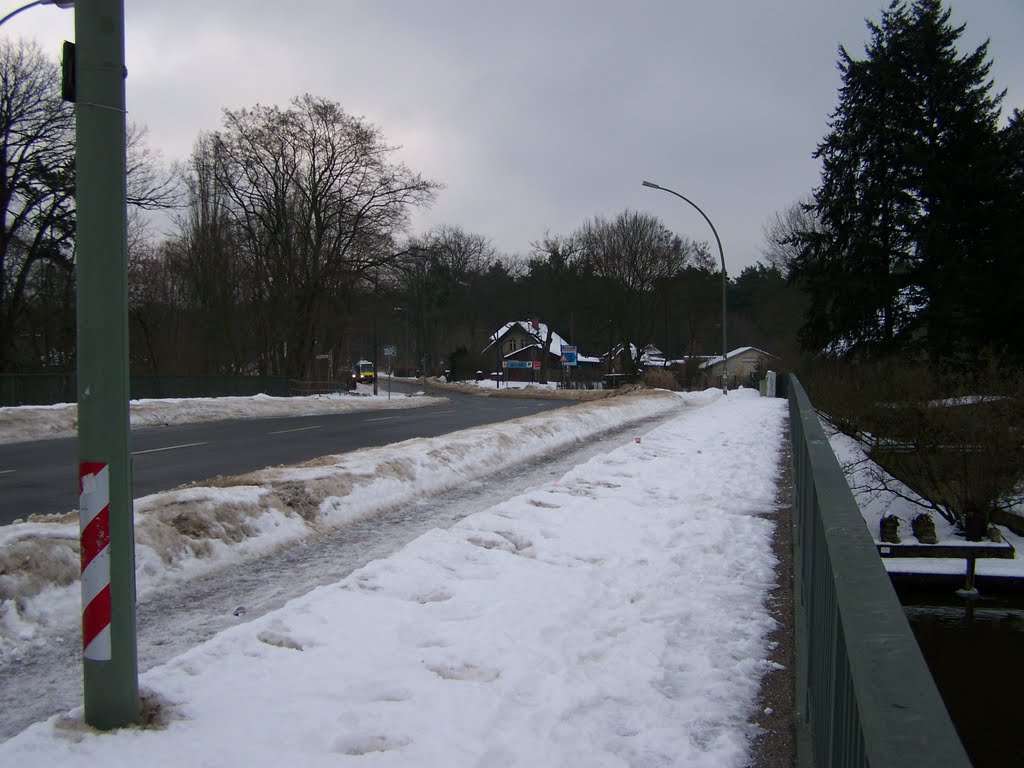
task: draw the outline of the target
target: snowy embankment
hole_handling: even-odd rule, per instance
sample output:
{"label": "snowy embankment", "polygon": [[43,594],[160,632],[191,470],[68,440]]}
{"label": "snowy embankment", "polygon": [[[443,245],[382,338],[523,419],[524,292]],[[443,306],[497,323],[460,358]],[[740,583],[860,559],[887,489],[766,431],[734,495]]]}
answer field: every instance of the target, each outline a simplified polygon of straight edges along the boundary
{"label": "snowy embankment", "polygon": [[[774,716],[757,704],[761,679],[772,670],[770,595],[777,582],[772,542],[786,415],[786,402],[740,390],[722,398],[717,391],[694,396],[624,397],[428,441],[406,450],[368,452],[341,471],[354,482],[346,497],[337,497],[327,465],[276,473],[260,489],[268,495],[282,482],[308,491],[323,483],[328,491],[318,515],[339,521],[371,501],[373,487],[396,499],[399,477],[418,494],[423,473],[456,481],[479,465],[506,462],[559,440],[578,440],[603,424],[674,410],[679,415],[609,453],[596,456],[558,479],[467,517],[446,530],[433,529],[398,551],[258,618],[235,626],[140,677],[147,726],[100,734],[84,726],[82,708],[33,726],[0,745],[0,764],[60,767],[145,763],[155,768],[185,765],[434,767],[467,766],[689,766],[693,768],[738,768],[750,764],[756,717]],[[377,484],[362,474],[387,460],[393,474]]]}
{"label": "snowy embankment", "polygon": [[[279,467],[230,478],[217,478],[215,486],[189,487],[138,498],[134,505],[137,589],[141,597],[178,579],[226,566],[242,558],[254,557],[274,547],[411,502],[421,496],[445,491],[469,480],[567,446],[629,422],[669,412],[682,406],[683,399],[665,391],[643,395],[618,397],[429,439],[414,439],[392,445],[322,458],[291,467]],[[0,528],[0,664],[7,655],[24,653],[34,642],[44,642],[47,632],[76,626],[80,607],[77,514],[37,517]],[[700,395],[688,397],[689,402],[700,401]]]}
{"label": "snowy embankment", "polygon": [[[911,533],[913,518],[922,513],[929,513],[933,520],[938,545],[955,546],[968,544],[960,531],[951,523],[929,508],[927,502],[910,488],[890,475],[868,457],[866,449],[855,439],[826,426],[829,442],[839,462],[869,531],[876,544],[880,544],[880,521],[883,516],[894,516],[900,521],[899,534],[904,542],[910,544],[918,543]],[[965,573],[966,561],[960,558],[915,557],[910,558],[885,557],[881,560],[889,573],[906,573],[960,575]],[[1015,558],[979,558],[976,562],[976,575],[1020,578],[1024,577],[1024,538],[1005,527],[999,526],[1002,539],[1013,547],[1016,553]],[[974,547],[1005,547],[1004,543],[985,542],[969,542]]]}

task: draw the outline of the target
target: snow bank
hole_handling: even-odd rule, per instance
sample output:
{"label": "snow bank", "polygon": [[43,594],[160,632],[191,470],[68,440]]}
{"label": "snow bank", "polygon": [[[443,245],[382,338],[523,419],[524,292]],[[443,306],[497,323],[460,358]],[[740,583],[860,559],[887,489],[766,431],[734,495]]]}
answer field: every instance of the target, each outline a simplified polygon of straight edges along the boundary
{"label": "snow bank", "polygon": [[[368,518],[425,495],[445,491],[489,472],[557,450],[632,421],[671,412],[685,404],[707,403],[719,396],[714,391],[681,397],[664,391],[640,396],[617,397],[427,439],[421,438],[340,455],[326,456],[297,466],[273,468],[237,477],[216,479],[214,487],[192,487],[150,495],[135,500],[136,574],[139,596],[178,580],[219,568],[321,530]],[[78,520],[73,514],[39,517],[0,528],[0,664],[8,655],[21,653],[49,631],[78,621]]]}
{"label": "snow bank", "polygon": [[[34,725],[0,745],[0,763],[57,767],[145,764],[157,768],[185,765],[434,767],[465,766],[688,766],[692,768],[738,768],[750,764],[750,743],[757,732],[759,682],[770,669],[770,633],[777,628],[768,608],[777,579],[772,544],[786,404],[746,390],[687,410],[615,450],[582,463],[558,479],[466,517],[447,529],[431,529],[404,547],[251,621],[241,622],[139,677],[147,725],[99,733],[84,725],[82,707]],[[593,421],[679,407],[679,397],[623,398],[603,410],[573,409]],[[450,435],[452,467],[466,466],[463,450],[482,446]],[[533,445],[548,437],[528,437],[548,415],[523,420],[520,436]],[[571,416],[561,426],[580,436]]]}
{"label": "snow bank", "polygon": [[[143,399],[130,402],[131,426],[160,426],[232,419],[339,413],[361,410],[398,409],[443,404],[446,399],[426,396],[421,392],[410,396],[392,393],[390,400],[384,391],[375,396],[366,392],[319,395],[303,397],[274,397],[262,394],[249,397]],[[74,436],[77,429],[77,403],[46,406],[20,406],[0,409],[0,443]]]}

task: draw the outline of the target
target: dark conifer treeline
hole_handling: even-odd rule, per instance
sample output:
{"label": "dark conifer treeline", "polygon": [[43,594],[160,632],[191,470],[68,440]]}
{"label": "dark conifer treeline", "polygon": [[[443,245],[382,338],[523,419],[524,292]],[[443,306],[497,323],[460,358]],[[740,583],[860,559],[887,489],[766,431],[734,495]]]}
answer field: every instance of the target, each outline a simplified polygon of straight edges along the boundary
{"label": "dark conifer treeline", "polygon": [[863,58],[855,58],[841,48],[839,65],[843,82],[829,132],[815,153],[822,163],[821,183],[807,209],[816,227],[796,232],[798,254],[790,265],[790,277],[806,288],[811,300],[800,336],[806,349],[859,358],[898,355],[933,363],[975,364],[986,352],[1021,361],[1024,346],[1013,308],[1024,279],[1020,119],[1017,113],[1005,128],[998,125],[1003,94],[994,90],[987,44],[964,54],[957,49],[965,28],[953,26],[940,0],[893,2],[877,24],[869,23],[870,39]]}

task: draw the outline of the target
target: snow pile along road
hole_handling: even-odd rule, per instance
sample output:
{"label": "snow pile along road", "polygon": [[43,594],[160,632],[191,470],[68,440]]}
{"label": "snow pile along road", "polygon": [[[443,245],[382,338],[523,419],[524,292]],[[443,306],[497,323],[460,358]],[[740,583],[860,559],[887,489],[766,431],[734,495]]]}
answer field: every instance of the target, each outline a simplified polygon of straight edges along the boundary
{"label": "snow pile along road", "polygon": [[[428,397],[421,393],[408,396],[395,393],[389,398],[383,391],[375,396],[367,393],[345,393],[286,398],[263,395],[240,397],[135,400],[130,402],[130,419],[132,427],[161,426],[233,419],[342,413],[360,410],[400,409],[442,404],[448,401],[442,397]],[[26,406],[3,408],[0,423],[0,443],[75,436],[77,428],[77,403],[63,403],[50,406]]]}
{"label": "snow pile along road", "polygon": [[[750,764],[756,717],[772,716],[757,703],[761,679],[776,666],[768,659],[774,622],[768,609],[777,564],[772,547],[787,403],[742,390],[704,401],[611,452],[596,456],[553,481],[466,517],[446,530],[432,529],[396,552],[266,614],[236,626],[140,676],[148,725],[101,733],[84,726],[82,708],[31,727],[0,745],[0,764],[56,767],[143,764],[157,768],[187,765],[437,767],[687,766],[691,768],[739,768]],[[466,432],[450,440],[450,467],[466,466],[467,452],[495,453],[550,439],[546,419],[579,437],[579,413],[590,423],[678,407],[680,399],[667,395],[531,418],[487,443]],[[418,468],[442,458],[421,450],[412,462]],[[342,514],[327,497],[323,516]]]}
{"label": "snow pile along road", "polygon": [[[140,596],[174,581],[257,555],[281,544],[392,509],[426,495],[448,490],[466,481],[564,447],[629,422],[669,412],[688,402],[704,402],[706,394],[687,396],[687,400],[665,391],[642,395],[617,397],[429,439],[414,439],[391,445],[321,458],[299,466],[274,468],[238,477],[220,478],[206,487],[190,487],[143,497],[135,501],[136,577]],[[0,664],[6,656],[24,652],[54,629],[73,628],[79,619],[78,515],[71,515],[36,517],[0,529]]]}

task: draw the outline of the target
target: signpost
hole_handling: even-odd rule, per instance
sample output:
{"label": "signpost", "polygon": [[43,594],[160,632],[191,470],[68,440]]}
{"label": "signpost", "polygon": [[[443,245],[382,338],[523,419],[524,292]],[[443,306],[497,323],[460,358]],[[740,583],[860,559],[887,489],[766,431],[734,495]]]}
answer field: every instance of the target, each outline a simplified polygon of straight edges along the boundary
{"label": "signpost", "polygon": [[393,375],[393,370],[392,361],[396,354],[396,347],[393,345],[385,345],[383,348],[384,355],[388,360],[388,400],[390,400],[391,390],[391,379]]}
{"label": "signpost", "polygon": [[[533,361],[509,360],[504,360],[501,366],[505,369],[533,369]],[[510,379],[506,376],[506,387],[508,386],[508,382]]]}
{"label": "signpost", "polygon": [[[322,360],[326,361],[326,370],[324,378],[324,391],[329,394],[333,391],[333,367],[331,361],[331,353],[325,354],[318,354],[314,357],[318,361]],[[315,365],[314,376],[318,375],[318,365]],[[321,388],[319,384],[314,384],[317,389]]]}
{"label": "signpost", "polygon": [[564,386],[570,368],[576,368],[578,359],[576,346],[563,345],[561,349],[562,380]]}

